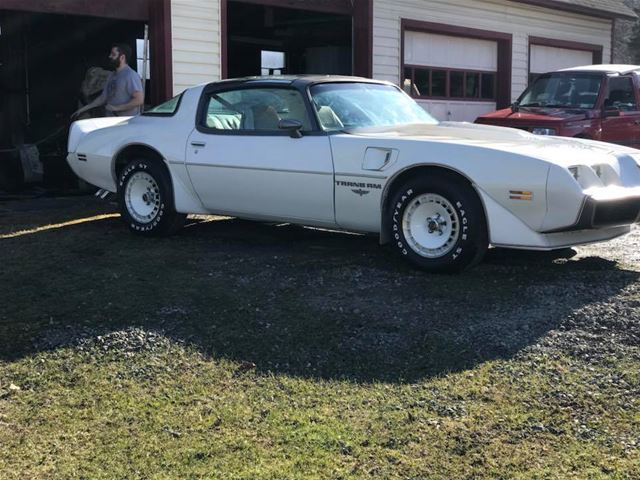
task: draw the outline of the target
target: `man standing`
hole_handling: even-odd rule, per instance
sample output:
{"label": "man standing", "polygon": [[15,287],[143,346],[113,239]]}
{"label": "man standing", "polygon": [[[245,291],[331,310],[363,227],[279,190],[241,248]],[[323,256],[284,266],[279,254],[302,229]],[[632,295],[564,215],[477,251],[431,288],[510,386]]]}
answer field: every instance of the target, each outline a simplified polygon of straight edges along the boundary
{"label": "man standing", "polygon": [[75,117],[93,108],[104,105],[108,116],[134,116],[139,114],[144,101],[144,97],[141,78],[128,64],[132,54],[131,48],[124,44],[114,44],[111,49],[109,60],[111,67],[115,70],[108,78],[103,91],[94,101],[76,111],[71,118]]}

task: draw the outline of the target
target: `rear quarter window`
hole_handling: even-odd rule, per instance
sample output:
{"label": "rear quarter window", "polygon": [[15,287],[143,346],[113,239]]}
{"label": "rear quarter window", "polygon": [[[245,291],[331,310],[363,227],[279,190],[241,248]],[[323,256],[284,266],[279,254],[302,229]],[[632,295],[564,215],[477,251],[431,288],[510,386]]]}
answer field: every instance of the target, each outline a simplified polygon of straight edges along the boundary
{"label": "rear quarter window", "polygon": [[151,109],[144,112],[143,115],[152,116],[171,116],[175,114],[178,110],[182,97],[182,93]]}

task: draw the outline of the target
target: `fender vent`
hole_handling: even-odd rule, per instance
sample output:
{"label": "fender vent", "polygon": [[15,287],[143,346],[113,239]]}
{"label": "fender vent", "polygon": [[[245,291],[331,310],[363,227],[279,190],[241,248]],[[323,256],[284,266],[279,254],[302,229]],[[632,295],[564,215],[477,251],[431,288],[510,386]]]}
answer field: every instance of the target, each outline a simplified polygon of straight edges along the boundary
{"label": "fender vent", "polygon": [[78,160],[86,162],[87,161],[87,157],[86,154],[82,154],[78,153],[77,156]]}

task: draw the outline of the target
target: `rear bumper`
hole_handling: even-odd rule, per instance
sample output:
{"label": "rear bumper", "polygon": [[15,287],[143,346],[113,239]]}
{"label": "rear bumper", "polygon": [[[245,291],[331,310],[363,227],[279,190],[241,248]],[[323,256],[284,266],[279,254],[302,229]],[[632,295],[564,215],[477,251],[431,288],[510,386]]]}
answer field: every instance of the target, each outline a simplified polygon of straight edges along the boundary
{"label": "rear bumper", "polygon": [[78,154],[74,152],[69,152],[67,158],[67,162],[72,170],[78,177],[82,178],[84,174],[84,170],[86,165],[86,157],[81,157],[79,158]]}

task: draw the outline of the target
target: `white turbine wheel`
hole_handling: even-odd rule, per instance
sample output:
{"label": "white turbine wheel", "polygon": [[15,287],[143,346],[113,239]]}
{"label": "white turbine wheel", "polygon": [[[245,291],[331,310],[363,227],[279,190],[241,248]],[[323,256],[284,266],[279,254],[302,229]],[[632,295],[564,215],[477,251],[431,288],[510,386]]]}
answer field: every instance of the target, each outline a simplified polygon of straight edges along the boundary
{"label": "white turbine wheel", "polygon": [[155,179],[149,174],[145,172],[137,172],[131,176],[126,185],[124,197],[125,199],[127,210],[134,220],[143,224],[147,224],[153,221],[157,215],[160,209],[161,200],[159,187]]}
{"label": "white turbine wheel", "polygon": [[414,198],[407,206],[403,214],[402,225],[404,236],[411,249],[419,255],[428,258],[439,258],[451,251],[459,237],[460,229],[460,222],[454,206],[445,198],[439,195],[428,193]]}

